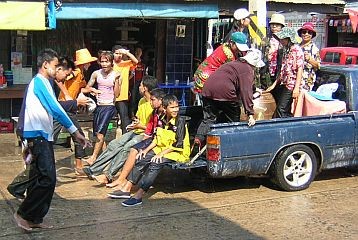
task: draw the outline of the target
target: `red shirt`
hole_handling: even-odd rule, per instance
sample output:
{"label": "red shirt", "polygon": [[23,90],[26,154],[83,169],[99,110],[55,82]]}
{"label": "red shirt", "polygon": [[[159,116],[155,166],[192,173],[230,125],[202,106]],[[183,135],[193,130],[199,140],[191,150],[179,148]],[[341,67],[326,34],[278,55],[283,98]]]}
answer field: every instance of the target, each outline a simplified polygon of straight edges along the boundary
{"label": "red shirt", "polygon": [[162,127],[164,126],[163,121],[164,116],[165,118],[165,114],[163,113],[160,114],[158,110],[159,109],[155,109],[152,114],[147,125],[146,129],[144,133],[147,136],[153,136],[157,127]]}
{"label": "red shirt", "polygon": [[225,43],[220,46],[208,57],[201,63],[196,71],[195,70],[194,77],[194,83],[195,91],[197,92],[201,92],[203,88],[204,84],[211,74],[215,72],[220,66],[228,62],[230,62],[236,60],[236,56],[235,55],[232,51],[230,47],[229,43]]}
{"label": "red shirt", "polygon": [[144,63],[142,63],[141,61],[137,63],[135,70],[135,80],[137,81],[141,81],[144,75],[145,67]]}

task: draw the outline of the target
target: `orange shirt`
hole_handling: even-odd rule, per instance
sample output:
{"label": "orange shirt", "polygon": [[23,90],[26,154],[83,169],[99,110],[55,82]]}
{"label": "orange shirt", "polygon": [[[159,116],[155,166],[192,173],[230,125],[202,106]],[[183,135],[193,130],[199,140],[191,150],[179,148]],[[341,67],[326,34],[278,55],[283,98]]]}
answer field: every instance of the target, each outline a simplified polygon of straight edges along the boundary
{"label": "orange shirt", "polygon": [[[87,84],[81,71],[79,68],[76,68],[73,72],[73,74],[69,76],[69,78],[63,83],[72,99],[76,99],[78,96],[82,88],[86,87],[86,83]],[[63,92],[61,91],[59,96],[58,99],[60,101],[65,101],[65,97]]]}
{"label": "orange shirt", "polygon": [[118,65],[114,64],[113,70],[115,71],[119,71],[121,74],[121,78],[122,80],[120,93],[119,97],[116,98],[116,101],[125,101],[129,99],[128,92],[129,94],[129,73],[131,69],[135,66],[137,66],[130,60],[125,60],[127,61],[123,61]]}

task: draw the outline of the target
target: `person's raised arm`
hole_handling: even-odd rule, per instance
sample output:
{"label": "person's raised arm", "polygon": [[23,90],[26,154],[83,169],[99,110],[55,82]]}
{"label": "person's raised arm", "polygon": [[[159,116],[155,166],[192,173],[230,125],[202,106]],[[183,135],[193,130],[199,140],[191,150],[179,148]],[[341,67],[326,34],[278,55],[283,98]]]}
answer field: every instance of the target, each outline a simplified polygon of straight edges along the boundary
{"label": "person's raised arm", "polygon": [[124,48],[123,54],[127,55],[134,65],[138,64],[138,60],[132,53],[131,54],[129,50],[125,50]]}

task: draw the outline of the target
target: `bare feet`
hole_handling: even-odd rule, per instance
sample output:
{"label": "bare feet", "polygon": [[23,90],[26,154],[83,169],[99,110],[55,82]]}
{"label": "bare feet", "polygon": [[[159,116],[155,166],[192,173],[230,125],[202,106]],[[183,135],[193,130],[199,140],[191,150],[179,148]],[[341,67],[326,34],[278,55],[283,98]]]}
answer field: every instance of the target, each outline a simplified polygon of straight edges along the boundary
{"label": "bare feet", "polygon": [[106,176],[102,174],[103,175],[93,176],[96,181],[101,184],[108,184],[108,182],[109,182],[107,177]]}
{"label": "bare feet", "polygon": [[29,221],[29,226],[33,228],[37,228],[48,229],[52,229],[53,227],[52,225],[48,225],[43,223],[37,224],[30,222]]}
{"label": "bare feet", "polygon": [[16,223],[18,227],[19,227],[26,231],[31,231],[33,230],[28,221],[24,219],[19,215],[15,212],[13,216]]}
{"label": "bare feet", "polygon": [[106,184],[106,187],[111,188],[117,187],[117,186],[121,187],[125,185],[126,184],[126,180],[124,179],[117,179],[111,183]]}
{"label": "bare feet", "polygon": [[82,159],[90,165],[90,166],[94,163],[96,159],[91,156],[90,158],[84,159]]}

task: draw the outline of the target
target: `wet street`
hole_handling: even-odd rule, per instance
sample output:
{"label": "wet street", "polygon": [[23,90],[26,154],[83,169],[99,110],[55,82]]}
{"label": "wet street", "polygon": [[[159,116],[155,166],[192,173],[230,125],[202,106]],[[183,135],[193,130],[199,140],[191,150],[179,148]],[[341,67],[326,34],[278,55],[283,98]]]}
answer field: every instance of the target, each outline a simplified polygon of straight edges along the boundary
{"label": "wet street", "polygon": [[0,134],[0,216],[1,221],[0,238],[5,240],[18,239],[156,239],[358,239],[358,181],[357,172],[342,169],[325,172],[319,175],[308,190],[297,192],[281,192],[265,178],[241,178],[221,180],[210,179],[200,172],[176,171],[166,169],[159,177],[155,185],[145,197],[142,206],[127,208],[121,206],[121,200],[108,199],[106,195],[110,190],[87,178],[77,177],[70,168],[73,154],[69,149],[63,148],[56,149],[56,155],[58,174],[58,181],[50,211],[45,219],[46,223],[54,225],[52,230],[36,230],[26,234],[13,223],[12,215],[20,203],[7,192],[6,187],[23,168],[23,163],[19,154],[20,148],[14,146],[14,136],[10,134]]}

